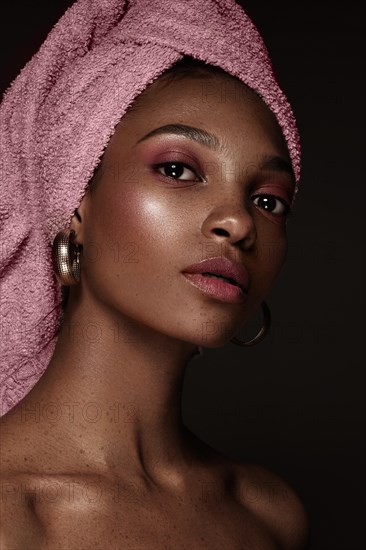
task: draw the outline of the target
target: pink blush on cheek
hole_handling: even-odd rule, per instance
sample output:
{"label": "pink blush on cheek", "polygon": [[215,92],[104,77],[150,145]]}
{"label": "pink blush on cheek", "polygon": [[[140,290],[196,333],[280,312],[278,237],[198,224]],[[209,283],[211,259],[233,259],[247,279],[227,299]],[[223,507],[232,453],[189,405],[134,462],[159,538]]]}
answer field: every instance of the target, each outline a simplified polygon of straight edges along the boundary
{"label": "pink blush on cheek", "polygon": [[121,245],[128,242],[133,242],[140,248],[144,246],[144,242],[150,242],[159,231],[163,229],[164,219],[164,203],[152,194],[148,194],[144,191],[144,187],[140,188],[134,184],[128,184],[126,189],[113,203],[107,223],[108,227],[108,233],[114,235],[114,239],[118,239]]}

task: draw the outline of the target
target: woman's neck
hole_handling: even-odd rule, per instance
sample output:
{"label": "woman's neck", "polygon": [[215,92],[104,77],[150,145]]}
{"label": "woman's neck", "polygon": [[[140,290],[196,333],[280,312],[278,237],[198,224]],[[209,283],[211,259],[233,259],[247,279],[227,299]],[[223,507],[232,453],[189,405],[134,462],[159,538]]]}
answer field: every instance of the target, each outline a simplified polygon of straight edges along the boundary
{"label": "woman's neck", "polygon": [[[83,307],[80,303],[67,309],[52,359],[43,376],[21,404],[23,411],[36,411],[40,421],[38,429],[49,429],[52,425],[52,431],[70,443],[66,452],[85,459],[89,468],[108,473],[116,473],[119,469],[159,478],[172,477],[173,472],[186,469],[189,456],[186,445],[187,432],[181,419],[181,396],[186,364],[197,346],[182,342],[154,333],[130,320],[124,321],[121,317],[117,320],[103,313],[98,305]],[[30,423],[33,417],[27,414]]]}

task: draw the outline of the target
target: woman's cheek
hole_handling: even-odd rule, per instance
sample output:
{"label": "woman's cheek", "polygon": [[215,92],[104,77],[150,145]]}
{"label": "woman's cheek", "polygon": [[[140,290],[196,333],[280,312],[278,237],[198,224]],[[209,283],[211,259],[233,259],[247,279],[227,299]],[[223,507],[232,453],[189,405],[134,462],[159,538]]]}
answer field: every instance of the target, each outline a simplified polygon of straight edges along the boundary
{"label": "woman's cheek", "polygon": [[266,274],[266,284],[269,288],[282,269],[287,255],[287,238],[283,236],[277,239],[268,239],[263,241],[260,245],[260,257],[262,257],[262,269],[264,274]]}
{"label": "woman's cheek", "polygon": [[[154,251],[165,249],[170,241],[169,230],[169,225],[168,205],[154,193],[148,193],[142,189],[129,188],[113,202],[113,210],[105,221],[107,225],[105,234],[114,248],[120,250],[122,255],[131,253],[135,251],[131,261],[137,261],[140,265],[154,261]],[[159,262],[162,257],[159,253]],[[128,254],[127,260],[131,259]]]}
{"label": "woman's cheek", "polygon": [[265,282],[266,286],[277,277],[286,259],[288,244],[286,230],[286,225],[275,223],[269,219],[261,212],[255,210],[254,219],[257,231],[257,236],[255,260],[257,264],[255,268],[258,273],[262,273],[262,278]]}

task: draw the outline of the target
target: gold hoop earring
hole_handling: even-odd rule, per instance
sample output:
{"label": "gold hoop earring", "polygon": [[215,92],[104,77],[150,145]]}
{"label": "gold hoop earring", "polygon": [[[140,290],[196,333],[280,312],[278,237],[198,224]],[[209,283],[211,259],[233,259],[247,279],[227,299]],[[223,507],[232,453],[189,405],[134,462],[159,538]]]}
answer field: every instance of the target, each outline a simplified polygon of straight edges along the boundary
{"label": "gold hoop earring", "polygon": [[73,242],[76,236],[75,230],[70,229],[65,229],[58,232],[53,242],[52,255],[53,265],[56,276],[60,283],[65,286],[70,286],[78,284],[80,281],[80,256],[81,246]]}
{"label": "gold hoop earring", "polygon": [[263,313],[263,325],[260,330],[254,338],[248,341],[243,341],[236,337],[233,337],[230,341],[233,343],[243,347],[256,345],[258,343],[263,340],[270,328],[271,324],[271,315],[270,310],[267,304],[263,301],[261,305]]}

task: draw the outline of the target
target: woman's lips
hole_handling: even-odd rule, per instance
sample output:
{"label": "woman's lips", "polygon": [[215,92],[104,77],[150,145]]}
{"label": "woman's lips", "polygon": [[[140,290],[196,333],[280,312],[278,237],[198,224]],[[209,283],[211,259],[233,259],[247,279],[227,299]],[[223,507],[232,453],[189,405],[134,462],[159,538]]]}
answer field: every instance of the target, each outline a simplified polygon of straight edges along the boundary
{"label": "woman's lips", "polygon": [[204,293],[221,301],[232,303],[242,303],[246,300],[249,277],[248,273],[244,266],[232,261],[225,257],[211,258],[192,265],[183,270],[183,274],[190,283]]}

